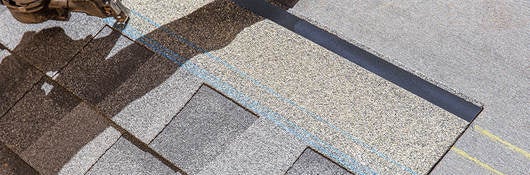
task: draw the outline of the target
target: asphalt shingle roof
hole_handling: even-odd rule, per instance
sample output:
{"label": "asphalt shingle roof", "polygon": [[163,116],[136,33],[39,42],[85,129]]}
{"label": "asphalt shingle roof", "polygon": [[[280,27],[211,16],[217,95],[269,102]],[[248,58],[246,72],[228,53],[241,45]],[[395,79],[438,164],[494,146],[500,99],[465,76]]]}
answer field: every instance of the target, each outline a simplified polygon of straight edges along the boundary
{"label": "asphalt shingle roof", "polygon": [[[294,21],[291,26],[261,17],[229,0],[193,0],[148,2],[139,0],[129,0],[124,3],[133,10],[130,23],[124,28],[114,28],[112,18],[102,19],[74,13],[70,22],[51,21],[34,25],[20,24],[13,19],[4,7],[0,7],[0,41],[6,48],[0,51],[0,173],[83,174],[312,174],[427,174],[434,168],[434,173],[476,172],[466,168],[494,164],[492,169],[482,169],[484,173],[500,171],[519,175],[530,167],[526,154],[528,129],[525,91],[528,87],[524,61],[527,51],[510,40],[527,43],[528,33],[515,23],[511,27],[488,30],[467,27],[444,25],[444,22],[456,22],[450,17],[437,20],[444,12],[436,7],[447,2],[398,3],[290,0],[281,0],[282,8],[293,7],[289,12],[354,44],[359,44],[384,59],[473,102],[477,101],[488,105],[457,143],[453,144],[471,123],[368,69],[342,57],[337,51],[318,44],[295,31],[307,30]],[[476,15],[488,10],[480,8],[476,11],[456,10],[469,15],[465,18],[456,17],[471,24],[494,25]],[[445,154],[452,146],[459,147],[487,163],[474,163],[457,148]],[[486,149],[509,157],[506,164],[506,157],[486,155]],[[528,8],[506,5],[507,12]],[[500,138],[504,138],[515,144],[503,147]],[[483,126],[502,136],[497,137],[477,125]],[[476,6],[462,2],[467,8]],[[463,34],[459,37],[451,37],[458,32]]]}

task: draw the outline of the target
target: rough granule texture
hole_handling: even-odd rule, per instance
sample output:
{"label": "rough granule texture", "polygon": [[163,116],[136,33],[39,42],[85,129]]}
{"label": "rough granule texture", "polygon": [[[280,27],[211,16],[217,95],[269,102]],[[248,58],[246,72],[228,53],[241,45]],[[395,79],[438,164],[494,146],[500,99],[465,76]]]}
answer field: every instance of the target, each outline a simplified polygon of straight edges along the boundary
{"label": "rough granule texture", "polygon": [[311,149],[306,149],[300,156],[298,159],[289,170],[286,174],[290,175],[307,174],[335,175],[339,174],[344,175],[353,175],[353,174],[344,169],[334,162],[320,154]]}
{"label": "rough granule texture", "polygon": [[5,175],[22,175],[20,174],[29,175],[35,175],[40,174],[25,162],[16,154],[14,153],[2,143],[0,143],[0,174]]}
{"label": "rough granule texture", "polygon": [[0,114],[0,118],[21,98],[22,98],[25,93],[30,90],[35,83],[44,75],[39,71],[29,64],[20,58],[10,54],[7,50],[0,50]]}
{"label": "rough granule texture", "polygon": [[134,145],[126,139],[122,137],[110,148],[90,170],[87,174],[91,175],[110,174],[168,174],[177,175],[179,174],[168,167],[161,162],[149,153],[143,151]]}
{"label": "rough granule texture", "polygon": [[[398,63],[423,77],[427,77],[443,87],[447,87],[457,93],[475,99],[486,107],[473,123],[484,128],[524,150],[530,150],[530,145],[527,141],[530,135],[528,115],[529,84],[530,48],[530,34],[528,30],[528,21],[530,21],[530,4],[524,1],[459,1],[455,0],[443,1],[354,1],[322,0],[301,0],[290,12],[334,33],[348,41],[364,45],[380,54],[394,63]],[[513,154],[513,159],[506,159],[507,156],[489,156],[498,155],[507,148],[497,143],[479,141],[471,136],[481,137],[485,136],[473,134],[471,129],[457,142],[456,146],[506,174],[526,174],[530,168],[530,164],[520,165],[521,155]],[[449,154],[440,164],[440,170],[435,172],[443,174],[481,174],[473,171],[481,168],[477,165],[469,164],[455,154]],[[477,147],[488,147],[488,149],[477,149]]]}
{"label": "rough granule texture", "polygon": [[[79,13],[73,13],[69,21],[49,21],[37,24],[24,24],[17,21],[7,11],[0,14],[0,42],[15,54],[24,57],[28,62],[44,72],[53,71],[58,71],[68,63],[72,58],[104,25],[100,18],[89,16]],[[0,6],[0,10],[6,7]]]}
{"label": "rough granule texture", "polygon": [[192,174],[198,173],[207,163],[213,160],[226,149],[231,142],[248,128],[258,118],[251,113],[207,86],[202,86],[199,90],[188,103],[174,118],[169,124],[157,137],[150,145],[155,150],[168,159],[177,166],[182,168],[186,172]]}
{"label": "rough granule texture", "polygon": [[40,174],[57,174],[62,168],[66,164],[84,147],[106,129],[110,126],[103,116],[81,101],[62,87],[48,78],[44,78],[35,85],[32,90],[19,101],[7,114],[0,119],[0,141],[4,143],[30,165],[36,169]]}
{"label": "rough granule texture", "polygon": [[242,134],[231,142],[224,152],[218,156],[200,171],[200,174],[208,175],[209,174],[281,174],[285,173],[307,146],[305,143],[299,140],[294,136],[268,119],[264,118],[260,118]]}
{"label": "rough granule texture", "polygon": [[[372,153],[367,149],[360,146],[336,129],[318,120],[314,114],[322,117],[335,126],[374,147],[381,152],[416,171],[424,172],[442,156],[468,123],[461,119],[423,99],[323,48],[266,19],[245,29],[225,48],[212,52],[208,55],[200,55],[193,58],[192,62],[209,71],[251,98],[279,113],[347,153],[380,172],[394,173],[404,171],[398,166]],[[237,69],[229,68],[215,58],[220,58]],[[277,94],[271,94],[270,89],[274,90]],[[245,72],[243,76],[236,72]],[[284,97],[277,98],[278,94]],[[292,102],[298,105],[293,107]],[[265,85],[271,89],[263,88]]]}

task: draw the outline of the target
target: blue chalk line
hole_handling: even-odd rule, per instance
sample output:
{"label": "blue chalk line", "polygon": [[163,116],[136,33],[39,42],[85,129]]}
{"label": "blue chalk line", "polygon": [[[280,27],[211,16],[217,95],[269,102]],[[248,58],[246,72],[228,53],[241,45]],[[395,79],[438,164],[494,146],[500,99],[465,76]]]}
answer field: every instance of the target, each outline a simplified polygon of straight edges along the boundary
{"label": "blue chalk line", "polygon": [[[378,156],[396,165],[412,174],[417,174],[411,169],[390,158],[371,146],[347,132],[332,124],[318,115],[297,104],[293,101],[282,96],[271,88],[264,85],[260,82],[222,59],[212,54],[208,51],[195,45],[195,44],[176,34],[166,27],[162,26],[149,18],[132,9],[131,11],[134,15],[138,16],[152,25],[182,42],[203,53],[215,61],[220,63],[241,76],[249,80],[257,86],[265,90],[279,99],[295,107],[305,113],[311,116],[317,120],[324,123],[344,135],[357,144],[367,149]],[[277,124],[296,136],[301,139],[304,140],[327,156],[328,155],[336,160],[341,164],[358,173],[365,174],[358,171],[359,164],[347,155],[339,151],[335,148],[324,142],[315,136],[286,119],[290,126],[316,140],[327,147],[331,147],[332,150],[341,154],[342,158],[336,156],[313,142],[308,140],[290,129],[273,118],[271,118],[270,112],[261,112],[260,115],[266,116]],[[129,26],[123,31],[132,38],[143,43],[158,53],[164,53],[168,52],[181,58],[179,55],[168,49],[163,47],[156,41],[141,34],[135,29]],[[188,62],[184,63],[178,63],[191,72],[208,82],[218,88],[228,87],[226,86],[228,85],[218,78],[210,74],[193,63]],[[230,86],[230,88],[222,90],[228,95],[235,98],[247,97]],[[249,104],[245,102],[245,106],[256,111],[264,107],[250,107],[249,105],[253,104],[259,106],[259,103],[255,102]],[[365,171],[371,172],[368,174],[377,174],[375,171],[368,167],[364,167],[363,173]],[[354,167],[344,162],[343,157],[345,157],[350,160],[354,165]],[[114,23],[111,18],[106,18],[105,22],[110,25]],[[161,54],[172,61],[178,61],[167,54]],[[216,80],[206,79],[209,77],[215,77]],[[283,119],[283,117],[276,113],[272,113],[278,116]],[[267,107],[265,111],[271,111]],[[238,99],[237,101],[242,101],[242,99]],[[149,43],[157,43],[154,45]]]}
{"label": "blue chalk line", "polygon": [[[157,53],[178,64],[191,73],[197,76],[235,100],[260,115],[266,117],[280,127],[304,141],[322,153],[329,156],[334,159],[340,164],[359,174],[378,174],[372,169],[362,165],[357,162],[349,156],[341,152],[337,149],[326,143],[297,125],[287,120],[280,115],[252,100],[228,84],[224,82],[217,77],[209,73],[205,70],[190,62],[182,63],[175,58],[183,58],[173,51],[162,46],[156,41],[143,35],[135,29],[128,25],[122,32],[129,37],[142,43],[153,50]],[[105,19],[106,24],[113,24],[113,20]],[[287,126],[278,120],[282,120],[292,127]]]}
{"label": "blue chalk line", "polygon": [[293,101],[282,96],[271,88],[264,85],[257,80],[230,64],[224,60],[212,54],[208,51],[195,45],[195,44],[181,36],[175,33],[168,28],[159,24],[150,18],[136,11],[131,9],[131,12],[135,15],[141,18],[157,28],[163,31],[182,42],[203,53],[212,59],[222,64],[233,71],[241,75],[241,77],[246,78],[252,82],[257,86],[265,90],[279,99],[295,107],[305,113],[311,116],[317,120],[324,123],[332,128],[337,131],[344,135],[357,144],[367,149],[371,152],[384,159],[394,164],[404,170],[414,175],[418,174],[410,168],[389,157],[382,153],[372,146],[357,138],[350,133],[334,125],[317,114],[306,109],[297,104]]}

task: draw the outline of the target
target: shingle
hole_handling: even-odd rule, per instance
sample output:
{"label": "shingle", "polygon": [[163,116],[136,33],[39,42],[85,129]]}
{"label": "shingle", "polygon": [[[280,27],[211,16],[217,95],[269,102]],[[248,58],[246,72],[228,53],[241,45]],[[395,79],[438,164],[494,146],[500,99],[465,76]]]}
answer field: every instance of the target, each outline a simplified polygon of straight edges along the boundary
{"label": "shingle", "polygon": [[58,27],[54,27],[41,30],[37,32],[32,31],[24,33],[20,42],[16,47],[12,49],[14,54],[18,55],[27,59],[29,63],[30,63],[44,72],[54,72],[58,71],[68,63],[72,58],[90,39],[89,37],[78,40],[74,40],[65,34],[65,29]]}
{"label": "shingle", "polygon": [[67,163],[63,165],[58,173],[60,175],[69,175],[73,174],[84,173],[88,171],[97,161],[120,137],[121,133],[112,127],[107,127],[103,132],[99,133],[96,137],[86,144],[80,149],[77,152]]}
{"label": "shingle", "polygon": [[[245,28],[263,19],[253,14],[249,11],[237,7],[237,5],[228,0],[217,0],[200,7],[189,14],[163,25],[160,29],[152,31],[146,34],[146,37],[156,39],[162,46],[175,51],[183,58],[179,58],[182,63],[191,58],[199,54],[223,48],[227,45]],[[181,42],[177,36],[187,39]],[[167,33],[168,30],[172,32],[171,34]],[[193,42],[193,45],[188,44]]]}
{"label": "shingle", "polygon": [[[13,107],[5,116],[0,119],[0,140],[4,143],[24,160],[42,174],[56,174],[82,149],[95,138],[107,129],[111,125],[100,114],[71,94],[52,80],[48,78],[43,78],[34,86],[32,90]],[[78,166],[79,170],[90,167],[95,161],[104,151],[105,144],[101,144],[98,148],[91,150],[92,155],[85,157],[85,163]]]}
{"label": "shingle", "polygon": [[[467,156],[470,156],[490,166],[497,171],[507,174],[523,174],[530,171],[530,161],[528,161],[528,155],[524,155],[511,149],[509,149],[500,143],[492,140],[488,137],[483,135],[476,130],[470,128],[470,130],[461,136],[459,142],[453,146],[467,154]],[[481,164],[477,164],[468,157],[462,156],[461,153],[458,153],[452,148],[443,158],[435,168],[433,169],[432,174],[457,174],[460,172],[468,172],[468,174],[493,174],[490,170],[483,168]],[[511,168],[510,162],[518,162],[517,168]],[[501,163],[491,163],[493,162],[503,162]],[[466,145],[464,147],[460,145]]]}
{"label": "shingle", "polygon": [[[436,175],[445,175],[460,174],[463,172],[470,171],[472,168],[472,173],[468,173],[471,174],[478,174],[476,175],[485,174],[495,174],[490,171],[489,170],[484,168],[470,160],[465,158],[458,154],[453,151],[449,151],[444,157],[442,161],[441,159],[440,165],[433,169],[433,171],[429,174]],[[498,169],[498,166],[493,167]]]}
{"label": "shingle", "polygon": [[[386,80],[292,32],[266,19],[249,27],[239,34],[227,47],[202,55],[194,57],[191,61],[231,85],[235,90],[262,104],[252,110],[261,110],[262,106],[269,108],[293,123],[313,134],[308,137],[303,131],[298,134],[311,140],[314,135],[323,142],[313,142],[323,147],[331,145],[345,155],[362,165],[374,168],[381,173],[403,173],[411,171],[408,167],[413,167],[412,171],[433,164],[449,147],[463,130],[468,123],[447,111]],[[237,98],[232,89],[227,89],[227,93]],[[369,168],[358,168],[370,172]],[[390,161],[383,157],[392,157]],[[354,162],[349,169],[353,169]]]}
{"label": "shingle", "polygon": [[[110,94],[136,72],[138,68],[150,58],[154,53],[132,42],[124,37],[118,32],[107,27],[98,34],[94,40],[87,45],[61,73],[57,80],[59,82],[72,91],[78,96],[92,104],[97,104]],[[119,50],[115,55],[108,57],[116,46],[123,49]]]}
{"label": "shingle", "polygon": [[206,86],[202,86],[199,90],[182,110],[160,134],[149,146],[168,159],[177,166],[182,168],[186,172],[192,174],[198,173],[207,163],[211,161],[225,150],[231,141],[246,130],[257,118],[256,116],[246,110],[217,92]]}
{"label": "shingle", "polygon": [[[173,72],[166,68],[177,65],[161,57],[155,57],[142,66],[141,70],[146,76],[136,76],[130,79],[116,90],[116,93],[109,97],[98,105],[100,109],[107,111],[115,122],[129,131],[145,143],[151,142],[155,137],[171,120],[178,111],[180,111],[198,89],[202,83],[198,78],[181,69],[179,69]],[[147,92],[139,89],[146,87],[153,88]],[[156,77],[160,75],[164,75],[164,80]],[[126,105],[125,102],[131,102]]]}
{"label": "shingle", "polygon": [[225,150],[200,171],[198,174],[284,174],[308,145],[299,140],[294,136],[282,128],[277,126],[271,121],[264,118],[260,118],[243,133],[232,141]]}
{"label": "shingle", "polygon": [[8,11],[8,9],[3,7],[1,8],[0,9],[0,14],[4,13],[4,12]]}
{"label": "shingle", "polygon": [[0,83],[0,104],[0,118],[28,91],[30,90],[33,85],[44,75],[19,57],[12,55],[6,50],[0,50]]}
{"label": "shingle", "polygon": [[[4,45],[9,49],[13,51],[13,53],[27,58],[28,62],[44,72],[53,71],[57,71],[67,63],[77,51],[81,49],[104,25],[100,18],[88,16],[80,13],[72,13],[71,17],[69,21],[49,21],[38,24],[24,24],[15,20],[8,11],[0,13],[0,37]],[[1,8],[6,8],[2,6]]]}
{"label": "shingle", "polygon": [[115,143],[87,173],[87,174],[91,175],[108,174],[179,174],[168,167],[161,162],[149,153],[143,151],[134,145],[126,139],[122,137]]}
{"label": "shingle", "polygon": [[[157,1],[160,3],[148,3],[144,1],[140,0],[129,0],[127,1],[123,1],[123,4],[137,12],[139,12],[148,17],[153,19],[160,24],[164,24],[168,23],[185,16],[208,3],[215,1],[213,0],[180,0],[178,4],[171,0],[163,0]],[[148,23],[137,16],[132,15],[130,19],[129,24],[133,25],[147,32],[157,29]],[[156,11],[151,9],[158,9]]]}
{"label": "shingle", "polygon": [[340,174],[347,175],[354,175],[346,170],[345,169],[329,159],[309,148],[302,153],[298,159],[289,170],[286,174],[293,175],[309,174],[332,175],[336,175]]}
{"label": "shingle", "polygon": [[[201,78],[230,97],[257,113],[268,118],[279,117],[295,124],[294,128],[300,131],[295,135],[319,142],[308,141],[312,146],[330,149],[337,149],[336,153],[363,166],[363,170],[385,173],[407,173],[423,168],[422,163],[426,164],[435,162],[453,142],[468,123],[441,108],[337,55],[314,43],[268,20],[263,20],[228,1],[214,1],[207,4],[173,23],[166,21],[162,31],[144,32],[145,36],[161,40],[159,45],[145,45],[159,51],[167,47],[177,53],[187,49],[174,41],[179,39],[174,33],[184,36],[209,52],[192,57],[184,67],[191,73]],[[185,32],[188,25],[191,29],[201,25],[222,31],[213,31],[212,40],[202,44],[200,38],[208,37],[208,28],[201,29],[198,33]],[[203,20],[187,23],[186,20],[197,19],[217,13],[231,20]],[[220,39],[215,36],[224,32],[226,37]],[[234,24],[235,28],[223,27],[227,24]],[[221,43],[221,48],[213,51],[218,46],[216,42]],[[317,150],[329,154],[335,154],[328,151]],[[180,57],[170,53],[168,57]],[[271,109],[274,113],[268,111],[263,109]],[[353,166],[347,168],[352,171]],[[370,167],[377,167],[372,171]]]}
{"label": "shingle", "polygon": [[123,36],[118,32],[106,27],[81,52],[58,76],[57,81],[63,84],[81,98],[101,109],[104,113],[144,142],[148,143],[157,135],[175,114],[201,85],[201,81],[186,72],[179,69],[179,65],[148,50]]}
{"label": "shingle", "polygon": [[[111,126],[104,119],[104,118],[85,104],[86,103],[82,103],[73,109],[45,133],[21,154],[20,155],[38,170],[42,174],[54,174],[60,172],[64,165],[65,165],[73,158],[89,143]],[[79,164],[78,169],[79,172],[85,171],[103,154],[106,149],[110,147],[110,144],[101,143],[99,146],[91,150],[92,154],[84,157],[84,164]],[[118,135],[114,135],[116,141]],[[113,143],[112,138],[108,141]]]}
{"label": "shingle", "polygon": [[35,142],[48,130],[52,127],[78,105],[81,103],[75,96],[69,94],[66,90],[47,78],[43,78],[36,84],[32,87],[31,91],[12,108],[5,116],[0,119],[0,137],[5,144],[18,154],[20,154]]}
{"label": "shingle", "polygon": [[0,143],[0,174],[5,175],[22,175],[20,174],[29,175],[36,175],[39,173],[21,159],[18,155],[14,153],[2,143]]}

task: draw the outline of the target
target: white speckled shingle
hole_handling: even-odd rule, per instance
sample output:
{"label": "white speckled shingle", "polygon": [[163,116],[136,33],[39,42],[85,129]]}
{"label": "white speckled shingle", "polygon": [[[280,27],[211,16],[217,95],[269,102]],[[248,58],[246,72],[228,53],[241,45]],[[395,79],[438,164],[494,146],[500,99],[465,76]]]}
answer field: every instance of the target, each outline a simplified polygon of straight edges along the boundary
{"label": "white speckled shingle", "polygon": [[124,138],[122,137],[100,158],[100,160],[86,173],[90,175],[111,174],[132,174],[136,175],[145,174],[179,174],[168,167],[150,154],[141,150]]}
{"label": "white speckled shingle", "polygon": [[[241,92],[278,113],[323,140],[322,145],[331,145],[363,166],[367,165],[377,173],[406,173],[407,171],[424,172],[441,157],[468,123],[460,118],[382,78],[268,20],[264,20],[245,29],[225,48],[212,52],[208,55],[200,55],[193,58],[192,62],[209,71]],[[216,57],[225,60],[225,62],[217,61]],[[231,64],[231,69],[224,64]],[[360,170],[368,168],[356,167]],[[382,153],[386,156],[377,156]]]}

